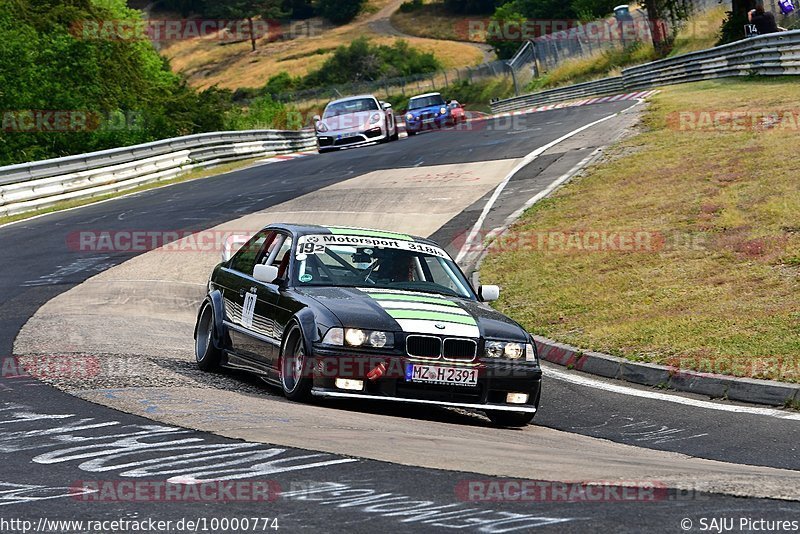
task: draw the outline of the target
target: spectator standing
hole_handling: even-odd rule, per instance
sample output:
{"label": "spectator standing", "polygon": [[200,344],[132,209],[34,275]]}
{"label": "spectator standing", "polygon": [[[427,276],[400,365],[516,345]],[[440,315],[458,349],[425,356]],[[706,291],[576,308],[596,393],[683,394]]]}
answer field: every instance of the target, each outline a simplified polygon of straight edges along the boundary
{"label": "spectator standing", "polygon": [[759,35],[764,35],[785,30],[777,25],[774,15],[770,12],[765,11],[763,5],[759,4],[756,8],[748,12],[748,19],[750,23],[755,26]]}

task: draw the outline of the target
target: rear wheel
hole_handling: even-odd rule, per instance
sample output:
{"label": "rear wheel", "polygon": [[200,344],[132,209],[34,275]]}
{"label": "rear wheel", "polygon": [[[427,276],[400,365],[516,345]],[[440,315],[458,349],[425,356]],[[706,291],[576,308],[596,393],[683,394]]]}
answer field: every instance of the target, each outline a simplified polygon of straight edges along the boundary
{"label": "rear wheel", "polygon": [[407,134],[408,136],[412,136],[416,135],[416,132],[411,130],[407,130]]}
{"label": "rear wheel", "polygon": [[312,386],[304,341],[302,332],[298,326],[294,326],[288,333],[281,357],[281,384],[285,395],[289,400],[303,402],[309,399]]}
{"label": "rear wheel", "polygon": [[528,425],[535,417],[535,413],[525,413],[501,411],[487,411],[488,416],[494,425],[505,427],[523,427]]}
{"label": "rear wheel", "polygon": [[201,370],[209,372],[217,371],[221,366],[222,351],[218,349],[214,346],[214,314],[212,306],[206,302],[199,316],[196,328],[195,341],[195,352],[197,364]]}

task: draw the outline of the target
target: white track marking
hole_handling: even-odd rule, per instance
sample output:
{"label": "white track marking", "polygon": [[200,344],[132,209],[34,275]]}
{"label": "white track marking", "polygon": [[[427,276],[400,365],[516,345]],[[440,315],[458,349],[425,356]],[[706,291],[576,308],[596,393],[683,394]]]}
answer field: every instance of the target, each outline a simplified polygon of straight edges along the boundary
{"label": "white track marking", "polygon": [[760,408],[756,407],[732,405],[685,397],[678,395],[638,389],[631,387],[614,384],[547,366],[544,370],[545,375],[549,378],[577,385],[625,395],[680,404],[694,407],[720,411],[773,417],[788,420],[800,420],[800,414],[771,408]]}
{"label": "white track marking", "polygon": [[623,110],[610,115],[576,129],[543,146],[536,149],[524,157],[520,163],[516,165],[496,188],[492,195],[484,207],[477,221],[473,226],[456,258],[456,262],[460,263],[474,245],[473,242],[478,235],[483,224],[490,211],[502,192],[510,181],[517,173],[536,159],[542,154],[554,146],[590,128],[628,111],[642,102],[638,101],[636,103]]}

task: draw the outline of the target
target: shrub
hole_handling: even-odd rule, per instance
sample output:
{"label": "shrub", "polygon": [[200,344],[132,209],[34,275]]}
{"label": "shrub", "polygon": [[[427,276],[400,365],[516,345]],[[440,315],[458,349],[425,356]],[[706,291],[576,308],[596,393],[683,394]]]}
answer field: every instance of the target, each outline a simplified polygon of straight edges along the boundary
{"label": "shrub", "polygon": [[423,6],[423,0],[409,0],[411,1],[406,1],[401,4],[399,10],[405,13],[412,12],[419,9]]}
{"label": "shrub", "polygon": [[367,0],[318,0],[316,7],[317,13],[335,24],[344,24],[354,19],[359,13],[365,4]]}

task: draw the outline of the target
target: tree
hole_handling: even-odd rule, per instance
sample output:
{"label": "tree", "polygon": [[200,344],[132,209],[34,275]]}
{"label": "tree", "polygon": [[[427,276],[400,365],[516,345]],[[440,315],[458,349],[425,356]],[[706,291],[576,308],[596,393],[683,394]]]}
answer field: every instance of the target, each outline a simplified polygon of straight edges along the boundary
{"label": "tree", "polygon": [[663,17],[664,9],[667,2],[664,0],[644,0],[643,4],[647,12],[648,21],[649,19],[653,44],[657,55],[662,57],[667,55],[671,46],[669,36],[666,30],[666,26]]}
{"label": "tree", "polygon": [[748,22],[747,13],[752,9],[756,7],[756,0],[733,0],[732,5],[732,10],[727,13],[727,17],[722,26],[720,40],[718,44],[724,44],[745,38],[744,27]]}
{"label": "tree", "polygon": [[224,2],[213,3],[210,9],[212,16],[217,16],[221,18],[228,18],[238,20],[247,20],[252,50],[256,50],[257,37],[254,19],[260,16],[263,20],[268,21],[282,18],[285,14],[282,9],[283,5],[283,0],[228,0]]}
{"label": "tree", "polygon": [[318,13],[323,17],[336,24],[343,24],[349,22],[357,16],[365,3],[365,0],[318,0],[316,7]]}

